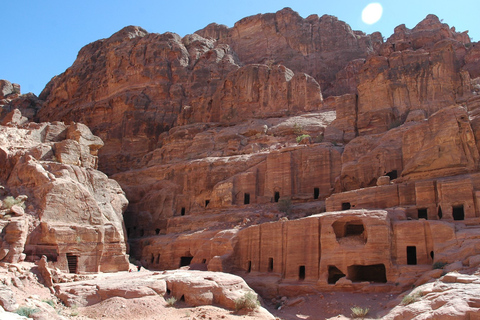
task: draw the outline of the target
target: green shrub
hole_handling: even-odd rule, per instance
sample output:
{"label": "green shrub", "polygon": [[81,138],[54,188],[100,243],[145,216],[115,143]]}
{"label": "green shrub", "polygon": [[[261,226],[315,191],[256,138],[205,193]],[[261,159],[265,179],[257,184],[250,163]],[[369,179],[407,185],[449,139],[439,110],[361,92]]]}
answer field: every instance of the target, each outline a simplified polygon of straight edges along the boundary
{"label": "green shrub", "polygon": [[49,305],[50,305],[50,306],[55,308],[55,302],[51,299],[47,300],[45,299],[41,301]]}
{"label": "green shrub", "polygon": [[247,292],[241,297],[235,300],[235,307],[237,311],[242,310],[252,311],[257,309],[260,305],[260,303],[256,294],[252,292]]}
{"label": "green shrub", "polygon": [[284,199],[280,199],[277,206],[278,206],[278,210],[287,214],[288,215],[291,213],[292,209],[292,202],[290,198],[282,198]]}
{"label": "green shrub", "polygon": [[8,209],[10,209],[14,204],[15,200],[12,196],[8,196],[4,199],[3,200],[3,208]]}
{"label": "green shrub", "polygon": [[168,307],[173,307],[177,301],[178,300],[174,297],[169,297],[171,298],[168,298],[165,300],[167,304]]}
{"label": "green shrub", "polygon": [[418,293],[406,295],[402,300],[401,304],[404,305],[408,305],[415,302],[421,297],[423,296],[423,293],[421,292],[416,292]]}
{"label": "green shrub", "polygon": [[359,318],[363,319],[369,312],[369,308],[364,308],[357,306],[355,306],[351,308],[352,316],[354,318]]}
{"label": "green shrub", "polygon": [[72,313],[71,311],[70,316],[75,317],[79,315],[78,307],[79,306],[75,304],[71,306],[72,310]]}
{"label": "green shrub", "polygon": [[298,124],[299,123],[294,123],[293,129],[295,134],[301,134],[302,130],[303,130],[303,126]]}
{"label": "green shrub", "polygon": [[25,306],[21,306],[14,312],[21,316],[28,317],[26,318],[31,318],[32,315],[40,311],[39,310],[39,309],[33,307]]}
{"label": "green shrub", "polygon": [[3,206],[5,209],[9,209],[14,205],[18,205],[22,207],[24,209],[26,207],[22,199],[16,199],[11,196],[7,196],[3,201]]}
{"label": "green shrub", "polygon": [[408,305],[412,303],[416,302],[417,298],[413,295],[407,295],[405,296],[404,296],[401,302],[402,305]]}
{"label": "green shrub", "polygon": [[309,139],[311,136],[307,134],[303,134],[298,136],[297,135],[296,142],[299,143],[303,140],[307,138]]}

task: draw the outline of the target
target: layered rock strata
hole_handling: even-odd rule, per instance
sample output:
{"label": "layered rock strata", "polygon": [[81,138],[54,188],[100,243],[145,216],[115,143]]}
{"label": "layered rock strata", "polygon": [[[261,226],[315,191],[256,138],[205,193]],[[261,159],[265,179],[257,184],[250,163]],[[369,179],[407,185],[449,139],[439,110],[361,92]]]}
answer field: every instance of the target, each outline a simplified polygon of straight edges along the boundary
{"label": "layered rock strata", "polygon": [[[237,272],[265,296],[291,295],[322,290],[399,291],[408,288],[437,262],[472,267],[470,256],[477,256],[477,233],[479,218],[478,194],[480,86],[478,44],[471,43],[467,33],[460,33],[430,14],[412,30],[400,25],[386,42],[378,33],[367,35],[351,30],[346,24],[330,16],[303,18],[288,8],[275,13],[244,18],[231,28],[214,24],[183,38],[171,33],[151,34],[138,27],[127,27],[107,39],[97,41],[83,48],[71,68],[51,81],[41,95],[41,110],[34,116],[41,121],[85,122],[106,144],[99,152],[100,168],[121,184],[130,202],[125,216],[132,252],[143,266],[153,269],[174,269],[182,266],[219,271]],[[83,164],[96,165],[74,142],[59,142],[53,151],[63,165],[49,164],[47,169],[60,176]],[[11,114],[6,123],[24,123],[25,111]],[[54,237],[47,237],[33,243],[52,243]],[[58,213],[44,209],[45,220]],[[287,220],[313,213],[318,214],[299,220]],[[102,224],[92,217],[93,225]]]}

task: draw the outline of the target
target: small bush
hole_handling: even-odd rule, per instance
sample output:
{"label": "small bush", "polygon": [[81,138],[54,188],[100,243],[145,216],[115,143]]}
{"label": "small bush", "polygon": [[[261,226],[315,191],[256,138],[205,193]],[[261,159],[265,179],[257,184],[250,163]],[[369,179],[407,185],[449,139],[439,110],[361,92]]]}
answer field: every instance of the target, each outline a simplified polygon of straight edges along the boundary
{"label": "small bush", "polygon": [[415,302],[417,300],[415,296],[411,295],[407,295],[405,296],[404,296],[401,302],[402,305],[408,305]]}
{"label": "small bush", "polygon": [[243,310],[251,311],[255,310],[260,306],[260,302],[259,302],[256,294],[252,292],[247,292],[241,297],[236,300],[235,301],[235,305],[236,311]]}
{"label": "small bush", "polygon": [[167,304],[168,307],[173,307],[177,301],[178,300],[174,297],[169,297],[171,298],[168,298],[165,300]]}
{"label": "small bush", "polygon": [[40,311],[39,310],[39,309],[33,307],[25,306],[21,306],[14,312],[21,316],[28,317],[26,318],[31,318],[32,315]]}
{"label": "small bush", "polygon": [[303,126],[298,124],[299,123],[294,123],[293,129],[295,134],[301,134],[302,130],[303,130]]}
{"label": "small bush", "polygon": [[22,199],[16,199],[11,196],[7,196],[3,201],[3,205],[4,209],[9,209],[14,205],[20,205],[24,210],[26,206],[25,205]]}
{"label": "small bush", "polygon": [[434,268],[432,269],[443,269],[448,263],[440,261],[438,261],[434,263],[432,267]]}
{"label": "small bush", "polygon": [[278,210],[287,214],[288,215],[291,213],[292,209],[292,202],[290,198],[283,198],[285,199],[280,199],[280,201],[278,203]]}
{"label": "small bush", "polygon": [[50,306],[55,308],[55,302],[51,299],[47,300],[45,299],[41,301],[49,305],[50,305]]}
{"label": "small bush", "polygon": [[418,292],[418,293],[406,295],[402,300],[401,304],[404,305],[408,305],[415,302],[421,297],[423,296],[423,294],[422,292]]}
{"label": "small bush", "polygon": [[8,209],[10,209],[15,203],[14,204],[15,200],[12,196],[7,196],[3,201],[3,208]]}
{"label": "small bush", "polygon": [[299,143],[303,140],[308,138],[309,140],[311,136],[307,134],[303,134],[298,136],[297,135],[296,142]]}
{"label": "small bush", "polygon": [[364,308],[357,306],[355,306],[351,308],[352,313],[352,317],[355,318],[359,318],[363,319],[369,312],[369,308]]}
{"label": "small bush", "polygon": [[75,304],[71,306],[72,310],[72,313],[71,311],[70,316],[75,317],[79,315],[78,307],[79,306]]}

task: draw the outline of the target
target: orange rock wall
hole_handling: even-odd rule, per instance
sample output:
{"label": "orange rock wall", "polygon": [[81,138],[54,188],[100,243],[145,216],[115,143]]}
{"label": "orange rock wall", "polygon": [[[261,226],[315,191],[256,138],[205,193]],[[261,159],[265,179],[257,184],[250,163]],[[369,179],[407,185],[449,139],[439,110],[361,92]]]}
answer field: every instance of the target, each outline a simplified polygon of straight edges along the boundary
{"label": "orange rock wall", "polygon": [[146,169],[140,177],[134,172],[115,175],[115,179],[123,186],[130,201],[130,207],[126,214],[127,225],[136,225],[136,231],[131,230],[130,237],[154,235],[156,229],[165,230],[165,221],[174,216],[187,215],[217,208],[224,208],[245,204],[245,193],[249,195],[249,204],[274,202],[276,191],[280,198],[300,197],[313,200],[315,188],[318,188],[319,199],[323,199],[330,193],[340,169],[340,152],[328,144],[318,144],[307,147],[299,147],[281,152],[224,158],[212,158],[208,161],[194,161],[168,166],[157,166]]}

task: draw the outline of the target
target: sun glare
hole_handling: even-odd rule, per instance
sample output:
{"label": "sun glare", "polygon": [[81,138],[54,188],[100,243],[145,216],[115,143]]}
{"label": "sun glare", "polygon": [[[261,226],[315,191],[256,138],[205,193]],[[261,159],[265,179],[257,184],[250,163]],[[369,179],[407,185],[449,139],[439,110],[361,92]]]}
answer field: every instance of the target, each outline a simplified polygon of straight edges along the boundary
{"label": "sun glare", "polygon": [[362,14],[362,21],[365,23],[370,25],[375,23],[379,21],[382,16],[383,10],[382,5],[379,3],[370,3],[363,9]]}

